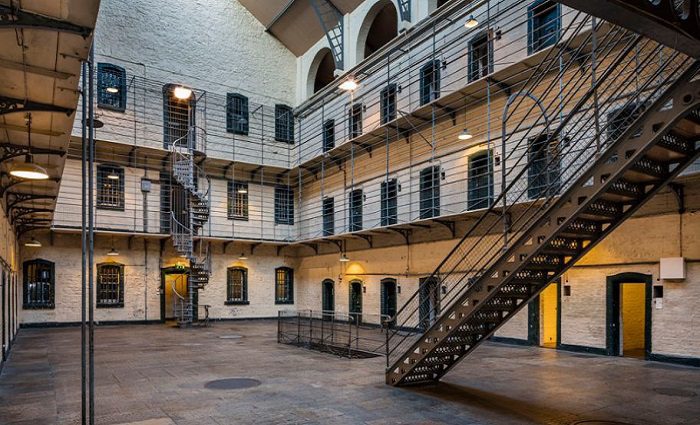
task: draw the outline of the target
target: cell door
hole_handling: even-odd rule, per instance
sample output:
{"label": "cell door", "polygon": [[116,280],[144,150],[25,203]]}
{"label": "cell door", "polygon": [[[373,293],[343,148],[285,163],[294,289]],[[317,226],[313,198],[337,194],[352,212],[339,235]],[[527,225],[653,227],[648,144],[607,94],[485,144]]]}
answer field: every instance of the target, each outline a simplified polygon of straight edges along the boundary
{"label": "cell door", "polygon": [[328,279],[323,281],[322,286],[322,308],[324,317],[331,317],[333,313],[334,309],[334,282]]}
{"label": "cell door", "polygon": [[[388,278],[381,281],[381,314],[392,318],[396,315],[397,309],[397,284],[395,279]],[[382,318],[385,319],[386,317]]]}
{"label": "cell door", "polygon": [[355,321],[361,320],[362,308],[362,282],[358,281],[352,281],[350,284],[349,305],[349,309],[351,318]]}
{"label": "cell door", "polygon": [[439,283],[437,279],[433,277],[428,277],[419,279],[419,325],[422,329],[426,329],[432,325],[438,317],[440,305]]}

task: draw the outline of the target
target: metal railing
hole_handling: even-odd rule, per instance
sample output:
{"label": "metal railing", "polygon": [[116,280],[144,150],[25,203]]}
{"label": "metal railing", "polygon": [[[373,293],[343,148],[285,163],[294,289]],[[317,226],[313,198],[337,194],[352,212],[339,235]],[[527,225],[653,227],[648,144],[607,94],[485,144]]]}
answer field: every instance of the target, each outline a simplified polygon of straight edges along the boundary
{"label": "metal railing", "polygon": [[278,312],[278,343],[294,345],[351,358],[365,358],[385,355],[386,349],[386,336],[382,324],[390,317],[385,315],[316,310],[287,310]]}
{"label": "metal railing", "polygon": [[[577,45],[563,45],[549,52],[560,57],[560,61],[546,61],[550,65],[537,70],[520,91],[509,98],[503,116],[503,146],[510,142],[512,146],[501,151],[501,163],[506,163],[501,176],[503,190],[427,280],[436,283],[428,288],[419,288],[392,319],[388,332],[387,365],[396,362],[440,316],[440,312],[447,311],[455,302],[459,302],[473,285],[529,227],[540,221],[555,198],[566,191],[615,140],[626,130],[645,108],[661,96],[665,91],[693,62],[685,56],[620,28],[610,26],[602,33],[597,29],[579,37],[572,37],[567,40],[583,40]],[[508,132],[507,120],[519,106],[526,110],[521,120]],[[537,99],[528,108],[524,101],[533,98]],[[584,22],[596,26],[589,16]],[[601,116],[610,118],[601,125]],[[538,149],[533,149],[533,140],[537,140]]]}

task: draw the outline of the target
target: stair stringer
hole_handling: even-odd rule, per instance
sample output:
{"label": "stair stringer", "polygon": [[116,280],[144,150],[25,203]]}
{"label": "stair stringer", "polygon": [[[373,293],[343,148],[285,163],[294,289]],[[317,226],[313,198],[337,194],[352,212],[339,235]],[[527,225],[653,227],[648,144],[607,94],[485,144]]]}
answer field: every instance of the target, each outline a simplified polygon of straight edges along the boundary
{"label": "stair stringer", "polygon": [[[578,260],[631,215],[651,197],[676,176],[700,154],[695,140],[694,153],[686,158],[656,184],[647,186],[642,197],[633,205],[629,205],[617,220],[602,228],[598,235],[575,255],[569,256],[562,267],[548,275],[546,281],[539,284],[534,283],[528,298],[523,300],[497,323],[456,354],[449,355],[435,353],[442,343],[458,333],[461,326],[467,323],[484,306],[495,297],[500,289],[509,283],[518,272],[524,270],[532,258],[539,254],[547,244],[565,229],[627,171],[667,134],[685,116],[700,106],[700,81],[691,81],[700,67],[696,62],[644,113],[626,131],[576,182],[566,193],[556,200],[538,222],[516,240],[491,268],[476,279],[460,298],[448,308],[430,328],[387,370],[386,377],[387,385],[406,385],[405,379],[415,369],[421,365],[421,361],[432,356],[453,357],[447,366],[430,372],[428,378],[409,382],[414,384],[437,381],[468,354],[494,333],[511,317],[519,311],[551,282],[560,276]],[[623,153],[632,152],[630,156],[620,159],[625,165],[610,160],[619,152]],[[663,109],[670,99],[673,103],[671,108]]]}

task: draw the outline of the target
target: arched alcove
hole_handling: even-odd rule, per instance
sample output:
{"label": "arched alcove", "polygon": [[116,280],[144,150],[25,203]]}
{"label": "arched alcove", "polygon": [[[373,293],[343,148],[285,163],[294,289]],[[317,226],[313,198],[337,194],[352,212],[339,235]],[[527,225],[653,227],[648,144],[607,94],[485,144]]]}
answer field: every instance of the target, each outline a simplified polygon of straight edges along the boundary
{"label": "arched alcove", "polygon": [[323,48],[318,51],[311,64],[309,71],[307,87],[308,93],[310,95],[322,89],[332,82],[335,78],[335,62],[331,50],[328,48]]}
{"label": "arched alcove", "polygon": [[398,14],[396,8],[391,0],[383,0],[378,2],[370,9],[363,22],[358,33],[357,47],[357,60],[360,61],[369,56],[398,35]]}

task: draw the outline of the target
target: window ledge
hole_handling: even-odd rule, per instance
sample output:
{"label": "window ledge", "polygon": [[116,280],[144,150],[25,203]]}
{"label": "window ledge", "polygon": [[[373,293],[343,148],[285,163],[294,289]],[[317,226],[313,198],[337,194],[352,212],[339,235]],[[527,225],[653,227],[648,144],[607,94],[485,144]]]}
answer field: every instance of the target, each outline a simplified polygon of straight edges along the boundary
{"label": "window ledge", "polygon": [[124,303],[108,304],[98,304],[100,303],[96,304],[96,308],[122,308],[124,307]]}
{"label": "window ledge", "polygon": [[248,305],[251,303],[248,301],[234,301],[228,300],[223,303],[226,305]]}
{"label": "window ledge", "polygon": [[286,301],[276,300],[275,303],[277,305],[289,305],[294,304],[294,301]]}
{"label": "window ledge", "polygon": [[126,112],[126,108],[123,108],[110,105],[106,104],[102,104],[98,103],[97,106],[98,108],[103,109],[109,110],[111,111],[123,113]]}
{"label": "window ledge", "polygon": [[55,309],[55,305],[54,304],[48,305],[35,305],[37,306],[31,305],[26,305],[26,304],[21,307],[25,310],[51,310]]}
{"label": "window ledge", "polygon": [[98,209],[106,210],[119,211],[125,211],[125,208],[122,206],[116,207],[118,206],[96,205],[95,208]]}

